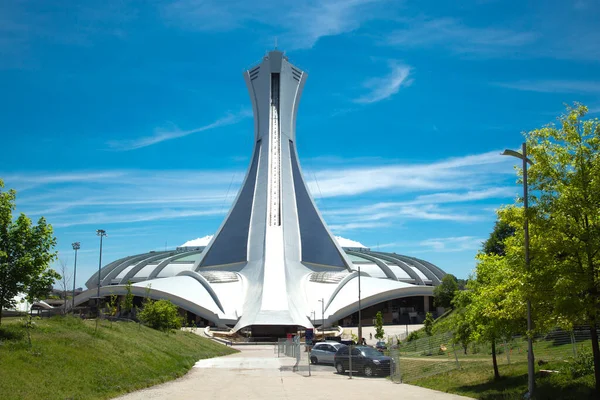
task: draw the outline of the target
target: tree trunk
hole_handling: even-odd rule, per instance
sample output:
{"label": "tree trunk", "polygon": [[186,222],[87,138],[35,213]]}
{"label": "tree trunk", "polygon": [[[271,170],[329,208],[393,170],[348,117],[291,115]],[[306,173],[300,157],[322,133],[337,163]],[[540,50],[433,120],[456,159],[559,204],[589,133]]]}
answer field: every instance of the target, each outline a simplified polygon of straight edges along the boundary
{"label": "tree trunk", "polygon": [[592,320],[590,326],[590,330],[592,347],[594,362],[595,387],[597,393],[600,393],[600,351],[598,339],[598,334],[595,320]]}
{"label": "tree trunk", "polygon": [[495,339],[491,339],[491,346],[493,363],[494,375],[494,379],[496,380],[500,378],[497,361],[496,354],[496,346]]}
{"label": "tree trunk", "polygon": [[463,345],[464,353],[464,355],[467,355],[467,346],[465,345]]}

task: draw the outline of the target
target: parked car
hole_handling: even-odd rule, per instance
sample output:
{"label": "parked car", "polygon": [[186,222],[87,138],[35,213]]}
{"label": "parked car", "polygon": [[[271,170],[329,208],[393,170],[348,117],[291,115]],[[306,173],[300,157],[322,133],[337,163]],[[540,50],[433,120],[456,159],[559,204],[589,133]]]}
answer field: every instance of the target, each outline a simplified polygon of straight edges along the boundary
{"label": "parked car", "polygon": [[378,341],[375,346],[376,349],[382,353],[383,353],[384,350],[387,350],[387,347],[385,342],[383,341]]}
{"label": "parked car", "polygon": [[[390,375],[392,364],[392,360],[389,356],[384,356],[378,351],[371,347],[365,346],[352,347],[352,370],[363,374],[368,377],[376,375]],[[342,374],[350,368],[349,351],[350,347],[344,346],[338,350],[334,357],[334,364],[338,373]]]}
{"label": "parked car", "polygon": [[346,346],[338,342],[330,341],[316,343],[312,348],[310,354],[310,359],[312,364],[317,364],[321,363],[332,364],[334,363],[334,356],[339,348]]}

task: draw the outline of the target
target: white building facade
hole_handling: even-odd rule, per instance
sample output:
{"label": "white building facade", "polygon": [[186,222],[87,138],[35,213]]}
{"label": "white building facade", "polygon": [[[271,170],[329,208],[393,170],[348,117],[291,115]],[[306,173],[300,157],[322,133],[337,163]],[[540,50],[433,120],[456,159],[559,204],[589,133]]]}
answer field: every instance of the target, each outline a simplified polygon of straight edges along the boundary
{"label": "white building facade", "polygon": [[296,149],[296,115],[307,75],[289,62],[281,51],[271,51],[263,58],[262,62],[244,73],[254,112],[254,149],[245,180],[229,213],[206,247],[187,247],[172,251],[155,252],[123,258],[107,265],[86,282],[87,290],[76,298],[76,304],[82,304],[95,295],[99,283],[101,296],[125,293],[125,283],[132,281],[134,295],[168,299],[190,314],[216,325],[232,327],[235,331],[248,327],[258,334],[277,335],[303,327],[313,327],[316,321],[327,326],[352,316],[358,309],[358,270],[360,266],[362,307],[367,308],[385,304],[391,319],[398,321],[415,306],[401,307],[405,298],[421,298],[420,312],[429,311],[433,289],[445,274],[441,269],[425,261],[392,253],[372,252],[365,248],[342,248],[325,224],[304,181]]}

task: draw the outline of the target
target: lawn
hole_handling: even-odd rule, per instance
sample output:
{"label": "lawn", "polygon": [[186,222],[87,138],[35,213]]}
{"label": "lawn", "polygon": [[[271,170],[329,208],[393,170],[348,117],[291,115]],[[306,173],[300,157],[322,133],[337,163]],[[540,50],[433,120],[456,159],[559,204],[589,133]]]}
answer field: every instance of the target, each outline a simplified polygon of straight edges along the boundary
{"label": "lawn", "polygon": [[134,323],[102,321],[95,333],[95,321],[68,317],[56,317],[35,321],[35,327],[31,330],[32,348],[28,344],[26,332],[19,318],[3,318],[0,328],[0,397],[5,400],[18,399],[105,399],[177,378],[185,374],[197,360],[230,354],[235,350],[191,333],[179,331],[167,334]]}
{"label": "lawn", "polygon": [[[494,381],[491,364],[475,363],[464,363],[460,370],[456,370],[415,380],[409,383],[445,392],[458,394],[478,399],[495,400],[523,399],[523,395],[527,392],[527,362],[522,362],[499,366],[501,380]],[[556,363],[545,364],[543,369],[551,369],[561,371],[545,377],[536,372],[537,399],[544,400],[565,400],[569,399],[578,400],[593,399],[597,398],[593,391],[594,383],[593,375],[587,375],[576,379],[572,378],[563,365]]]}

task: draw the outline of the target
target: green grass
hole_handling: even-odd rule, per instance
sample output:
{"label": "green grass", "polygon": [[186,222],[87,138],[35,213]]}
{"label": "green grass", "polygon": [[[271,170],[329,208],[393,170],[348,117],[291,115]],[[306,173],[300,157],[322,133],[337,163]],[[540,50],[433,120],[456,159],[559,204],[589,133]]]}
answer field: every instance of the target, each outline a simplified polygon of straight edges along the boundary
{"label": "green grass", "polygon": [[180,331],[167,334],[133,323],[103,321],[95,334],[95,321],[68,317],[56,317],[35,321],[36,326],[31,330],[32,348],[28,345],[26,332],[19,318],[3,318],[0,328],[0,396],[3,400],[20,399],[105,399],[174,379],[183,375],[200,359],[230,354],[237,351],[193,334]]}
{"label": "green grass", "polygon": [[[445,392],[458,394],[478,399],[495,400],[523,399],[523,395],[527,392],[527,363],[517,363],[499,366],[501,378],[497,381],[493,379],[493,371],[489,363],[481,363],[473,362],[462,364],[461,370],[456,370],[416,380],[409,383]],[[563,362],[544,365],[543,369],[559,370],[560,373],[543,377],[536,373],[536,382],[537,392],[536,399],[544,400],[548,399],[565,400],[569,399],[578,400],[593,399],[597,398],[593,391],[594,383],[593,375],[589,375],[575,379],[571,378]]]}

